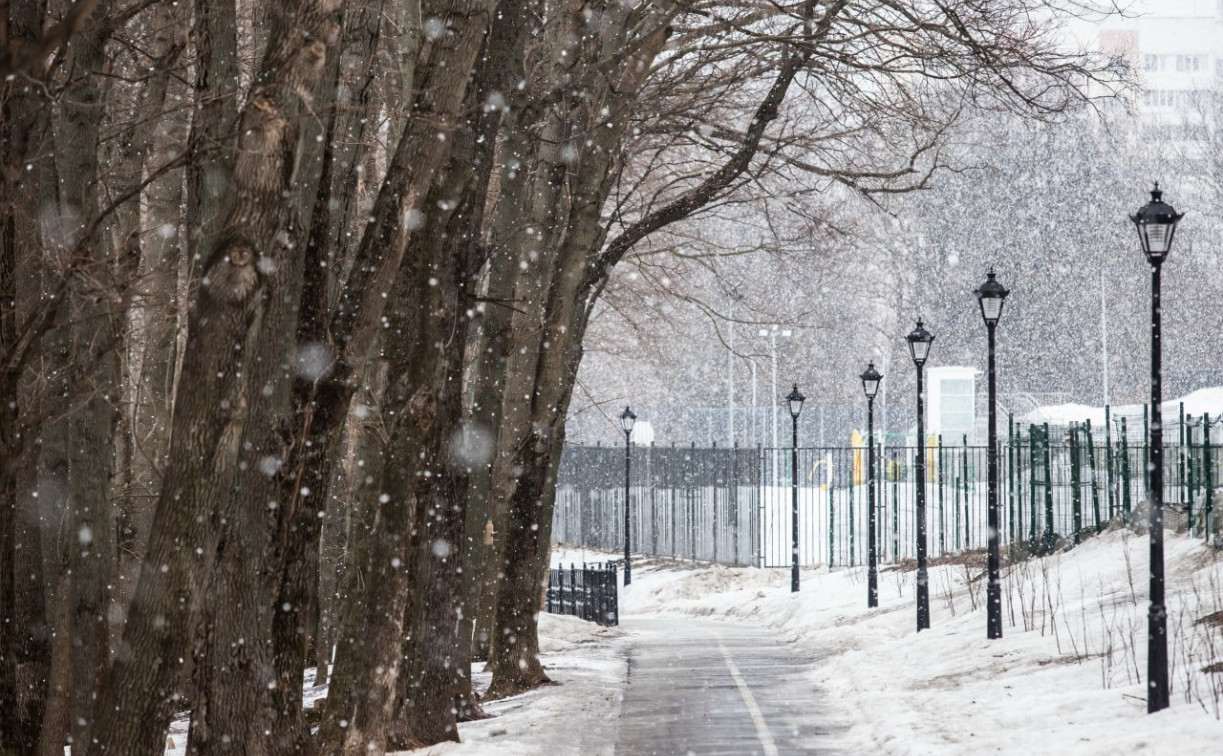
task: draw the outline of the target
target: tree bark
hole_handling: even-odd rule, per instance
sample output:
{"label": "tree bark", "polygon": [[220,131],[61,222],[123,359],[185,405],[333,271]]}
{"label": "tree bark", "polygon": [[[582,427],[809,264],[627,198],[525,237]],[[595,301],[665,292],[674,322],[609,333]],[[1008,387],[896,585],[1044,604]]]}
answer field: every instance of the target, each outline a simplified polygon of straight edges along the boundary
{"label": "tree bark", "polygon": [[[299,751],[314,747],[303,717],[301,690],[305,665],[317,627],[319,583],[319,540],[330,497],[329,492],[339,441],[356,387],[352,374],[335,375],[334,354],[328,327],[333,313],[330,305],[347,233],[356,224],[350,212],[335,212],[357,187],[351,163],[359,153],[355,146],[341,148],[340,128],[363,130],[362,124],[373,116],[366,101],[351,109],[336,101],[337,83],[343,75],[346,91],[360,91],[376,73],[374,53],[380,37],[365,26],[373,20],[369,7],[357,6],[348,10],[344,47],[326,69],[323,78],[331,87],[320,101],[320,114],[326,117],[324,140],[326,148],[320,151],[310,221],[299,319],[295,325],[298,348],[318,363],[296,373],[291,392],[291,421],[282,458],[285,470],[276,477],[278,500],[286,503],[276,511],[269,567],[273,600],[272,636],[278,681],[274,694],[278,716],[275,723],[277,743],[293,745]],[[359,64],[355,75],[346,73],[339,63],[346,58]]]}
{"label": "tree bark", "polygon": [[[247,371],[255,358],[275,359],[263,338],[269,299],[286,293],[275,288],[275,272],[288,269],[300,246],[292,236],[292,194],[297,131],[285,119],[306,82],[310,82],[324,61],[334,22],[336,0],[319,0],[305,5],[277,4],[280,34],[273,36],[241,118],[233,179],[224,198],[222,234],[204,257],[198,300],[190,326],[182,377],[192,388],[178,396],[169,464],[154,519],[148,559],[142,569],[123,640],[94,710],[87,753],[154,753],[159,748],[174,705],[176,670],[187,651],[201,601],[200,588],[210,576],[224,526],[236,520],[232,494],[246,415],[251,401]],[[270,659],[257,659],[258,643],[237,651],[243,672],[255,678],[267,672]],[[264,708],[254,705],[246,714],[256,720]]]}
{"label": "tree bark", "polygon": [[[0,405],[0,749],[32,754],[37,746],[47,693],[47,680],[50,670],[50,635],[44,591],[43,542],[38,520],[39,502],[23,470],[35,469],[36,449],[29,441],[29,420],[34,402],[30,385],[22,386],[23,369],[9,360],[18,348],[20,326],[38,304],[38,274],[42,249],[35,224],[41,165],[35,170],[27,170],[33,148],[41,138],[47,118],[47,104],[32,81],[19,77],[0,81],[0,361],[0,396],[11,398]],[[44,7],[36,0],[15,0],[7,4],[8,16],[0,21],[5,27],[8,52],[30,47],[39,39]]]}
{"label": "tree bark", "polygon": [[[441,464],[433,438],[403,438],[409,424],[441,434],[437,407],[446,384],[438,382],[439,361],[444,361],[427,337],[408,331],[414,345],[395,342],[388,346],[412,357],[391,358],[393,376],[413,375],[423,380],[410,389],[397,381],[387,397],[397,422],[388,446],[380,494],[389,498],[377,506],[376,525],[368,535],[371,573],[365,577],[368,592],[360,611],[346,612],[323,729],[324,747],[334,747],[341,738],[344,752],[384,749],[388,725],[397,708],[394,674],[400,667],[399,648],[407,599],[408,529],[420,496],[430,492],[419,489],[430,464]],[[368,344],[382,309],[381,300],[409,245],[413,244],[428,211],[426,197],[447,157],[450,137],[484,33],[490,22],[493,0],[437,0],[423,8],[423,14],[440,20],[445,33],[423,46],[415,69],[417,89],[412,116],[396,150],[361,244],[348,286],[350,301],[342,300],[332,327],[342,359],[337,371],[340,375],[363,358],[362,342]],[[429,278],[444,279],[451,261],[416,259],[399,273],[413,289],[411,308],[426,308],[432,292],[442,286],[429,286]],[[420,309],[401,313],[417,327]],[[446,343],[454,335],[442,332],[437,340]],[[350,696],[336,696],[337,690],[352,691]]]}
{"label": "tree bark", "polygon": [[[73,78],[66,88],[56,135],[61,220],[78,224],[64,241],[76,247],[76,260],[60,273],[69,278],[69,363],[64,366],[73,376],[69,386],[74,398],[85,397],[68,415],[68,492],[71,521],[66,539],[73,604],[71,623],[72,651],[70,657],[70,731],[73,743],[83,743],[97,687],[109,664],[111,644],[111,609],[117,564],[114,509],[109,490],[114,468],[114,441],[119,397],[119,345],[116,317],[124,306],[107,240],[96,235],[77,242],[78,230],[89,227],[98,215],[98,144],[103,112],[102,71],[107,66],[104,47],[109,36],[108,25],[92,17],[73,41],[67,61]],[[72,253],[64,249],[64,259],[71,259]]]}
{"label": "tree bark", "polygon": [[[118,600],[126,612],[147,549],[149,530],[168,450],[178,311],[177,273],[181,261],[180,224],[184,176],[181,170],[170,171],[153,180],[145,189],[139,228],[153,231],[139,237],[140,256],[134,286],[131,331],[139,336],[138,346],[127,349],[134,362],[130,375],[135,383],[127,388],[131,395],[129,485],[119,503],[119,567]],[[178,30],[187,23],[189,8],[170,4],[155,7],[151,26],[157,30],[150,50],[156,72],[148,81],[140,103],[147,120],[135,129],[134,142],[142,150],[144,175],[151,175],[176,157],[189,132],[189,116],[166,111],[166,102],[177,102],[186,88],[177,86],[173,69],[185,45]]]}
{"label": "tree bark", "polygon": [[[564,435],[564,420],[576,376],[581,334],[574,330],[581,310],[578,296],[589,256],[601,244],[601,212],[612,182],[608,180],[618,153],[614,148],[629,128],[628,108],[638,94],[651,63],[665,43],[668,11],[660,10],[656,16],[637,17],[623,10],[608,17],[603,34],[586,55],[565,55],[571,65],[601,66],[600,49],[625,45],[634,29],[643,37],[637,49],[606,77],[586,90],[586,101],[562,102],[547,115],[534,169],[533,207],[526,209],[532,226],[541,230],[532,241],[547,252],[521,276],[515,298],[521,303],[512,320],[514,343],[507,363],[500,448],[517,450],[510,463],[494,467],[494,495],[507,497],[507,514],[502,581],[498,590],[489,697],[512,695],[548,681],[538,657],[538,618],[541,574],[547,565],[556,467]],[[568,37],[563,27],[556,33],[559,40]],[[580,66],[570,75],[589,73]]]}
{"label": "tree bark", "polygon": [[[467,388],[469,399],[467,430],[474,448],[467,490],[467,509],[463,555],[463,609],[460,627],[459,669],[465,674],[458,700],[460,721],[479,716],[468,670],[474,659],[487,660],[491,632],[500,538],[486,545],[485,530],[491,524],[493,530],[504,524],[504,517],[493,511],[489,494],[492,467],[500,420],[500,395],[509,343],[510,307],[518,260],[493,245],[488,253],[486,283],[477,311],[483,313],[471,342]],[[525,78],[525,47],[530,29],[527,0],[503,0],[475,80],[478,93],[471,104],[484,107],[475,139],[479,157],[472,160],[482,169],[481,184],[473,188],[471,197],[481,202],[477,212],[468,213],[467,235],[484,237],[485,210],[496,164],[498,142],[502,145],[502,157],[515,155],[506,145],[525,146],[527,135],[518,133],[516,114],[525,106],[525,92],[512,84]],[[495,97],[505,101],[498,108]],[[500,187],[507,179],[498,176]]]}
{"label": "tree bark", "polygon": [[[189,156],[186,169],[186,248],[192,282],[198,278],[194,273],[211,251],[219,224],[222,202],[229,188],[235,155],[233,149],[237,136],[239,93],[239,81],[236,0],[194,0],[195,21],[192,34],[195,50],[194,106],[188,144]],[[194,284],[189,294],[194,298]]]}

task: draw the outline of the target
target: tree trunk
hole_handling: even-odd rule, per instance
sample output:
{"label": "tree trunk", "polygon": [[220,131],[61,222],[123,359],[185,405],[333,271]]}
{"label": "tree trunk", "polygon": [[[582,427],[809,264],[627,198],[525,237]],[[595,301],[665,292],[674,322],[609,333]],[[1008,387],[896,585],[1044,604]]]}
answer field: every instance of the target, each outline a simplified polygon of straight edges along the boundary
{"label": "tree trunk", "polygon": [[[328,64],[322,79],[330,85],[317,101],[326,120],[314,183],[299,321],[295,325],[299,354],[315,364],[303,364],[292,384],[292,416],[283,453],[284,469],[277,478],[279,501],[285,504],[276,511],[270,566],[273,621],[271,630],[278,681],[274,694],[278,716],[275,723],[277,742],[300,751],[314,747],[303,717],[301,694],[305,663],[317,628],[320,532],[325,518],[339,441],[357,384],[350,373],[335,376],[334,353],[327,330],[333,313],[329,307],[341,253],[339,246],[355,223],[351,215],[335,213],[339,197],[355,189],[355,177],[345,159],[352,160],[359,151],[340,148],[339,128],[373,115],[363,108],[356,111],[361,117],[341,113],[342,105],[334,98],[341,75],[347,90],[358,87],[375,74],[373,53],[380,38],[364,26],[370,21],[369,8],[356,6],[348,11],[344,49]],[[341,60],[362,62],[356,76],[342,73]],[[359,34],[351,33],[359,23]]]}
{"label": "tree trunk", "polygon": [[[128,460],[130,485],[120,506],[118,601],[126,612],[147,548],[149,531],[168,448],[178,309],[177,272],[182,256],[179,231],[184,178],[181,170],[170,171],[153,180],[145,189],[141,228],[153,230],[141,238],[130,329],[139,336],[139,347],[127,350],[135,361],[132,371],[130,434],[132,446]],[[156,32],[151,52],[158,72],[149,81],[141,102],[143,112],[162,113],[171,90],[178,91],[172,72],[184,45],[176,31],[187,22],[189,7],[168,4],[156,6],[152,25]],[[174,159],[186,139],[189,123],[186,115],[167,114],[137,127],[134,142],[144,148],[143,173],[150,176]]]}
{"label": "tree trunk", "polygon": [[[248,407],[252,402],[247,369],[257,357],[276,360],[275,341],[264,337],[268,300],[285,296],[271,275],[289,268],[301,245],[293,238],[292,197],[297,132],[286,119],[306,82],[312,81],[325,58],[337,3],[333,0],[317,0],[303,6],[277,4],[279,33],[273,36],[241,118],[233,179],[224,197],[222,235],[204,257],[199,298],[192,316],[182,378],[192,388],[178,396],[169,465],[154,517],[148,560],[142,570],[121,647],[95,706],[88,746],[100,753],[154,753],[160,746],[176,698],[174,690],[178,660],[185,657],[201,600],[200,590],[209,578],[225,524],[238,521],[232,494]],[[255,679],[268,670],[255,658],[245,670]],[[258,718],[263,707],[253,706],[246,715]]]}
{"label": "tree trunk", "polygon": [[[467,509],[463,555],[463,605],[457,666],[464,676],[457,702],[460,721],[480,716],[471,687],[469,668],[474,659],[486,660],[491,633],[499,541],[490,533],[494,543],[486,544],[485,531],[504,523],[504,517],[494,514],[489,495],[492,465],[500,421],[500,394],[509,342],[510,306],[518,260],[493,246],[487,261],[487,271],[479,329],[470,341],[467,432],[473,445],[467,492]],[[478,185],[472,186],[470,197],[480,203],[473,211],[460,214],[468,220],[465,232],[470,239],[483,237],[488,192],[497,166],[496,149],[500,136],[501,143],[524,144],[527,136],[516,133],[516,114],[524,105],[524,92],[511,84],[524,78],[525,46],[530,28],[526,0],[503,0],[474,80],[477,95],[468,99],[478,106],[499,95],[507,101],[502,108],[486,108],[476,128],[475,144],[479,155],[471,160],[482,171]],[[502,146],[502,155],[511,154]]]}
{"label": "tree trunk", "polygon": [[[44,569],[48,582],[47,604],[51,635],[47,698],[39,745],[40,756],[58,756],[67,742],[70,717],[72,614],[74,593],[71,588],[70,557],[71,514],[69,506],[69,453],[68,424],[66,418],[56,415],[40,425],[38,441],[36,499],[40,508],[45,558]],[[43,340],[43,361],[48,388],[38,409],[43,415],[48,411],[46,406],[70,393],[67,369],[69,345],[68,330],[64,324],[67,307],[61,302],[54,325]],[[54,290],[58,282],[49,270],[45,276],[44,292]]]}
{"label": "tree trunk", "polygon": [[[589,259],[602,243],[601,212],[612,183],[608,180],[618,153],[614,148],[628,130],[628,106],[637,95],[651,63],[666,41],[667,10],[659,10],[637,48],[614,72],[586,90],[586,102],[562,103],[545,121],[546,138],[538,146],[535,186],[527,216],[537,228],[550,229],[533,241],[548,250],[531,273],[521,277],[516,298],[524,303],[512,321],[515,342],[509,356],[500,447],[518,450],[510,466],[494,467],[495,496],[509,494],[503,578],[498,595],[489,695],[495,697],[516,694],[548,680],[538,659],[537,613],[539,609],[540,579],[547,564],[556,468],[564,432],[564,422],[580,358],[580,332],[576,330],[584,302],[579,298]],[[628,15],[611,16],[603,33],[618,36],[622,45],[630,30]],[[577,135],[588,134],[597,123],[594,137],[578,140]],[[598,61],[597,56],[565,56]],[[589,73],[578,68],[573,76]]]}
{"label": "tree trunk", "polygon": [[[110,498],[119,378],[119,342],[115,318],[124,306],[116,282],[116,265],[108,259],[109,245],[97,235],[77,241],[74,234],[67,242],[76,246],[76,254],[64,249],[65,259],[77,258],[60,274],[69,277],[69,353],[73,404],[82,396],[85,400],[67,416],[70,525],[67,542],[73,596],[72,627],[70,730],[74,744],[83,742],[98,684],[109,663],[111,644],[111,603],[117,565],[114,509]],[[56,134],[61,219],[73,218],[81,228],[88,228],[98,215],[98,142],[103,113],[102,71],[106,63],[104,48],[109,32],[103,23],[91,19],[73,41],[68,58],[75,78],[67,87]]]}
{"label": "tree trunk", "polygon": [[[23,170],[47,123],[47,106],[34,82],[21,76],[0,81],[0,396],[10,398],[0,404],[0,752],[34,753],[44,715],[50,664],[50,636],[44,590],[46,580],[42,552],[45,547],[38,522],[40,504],[26,471],[36,469],[36,445],[30,443],[30,419],[36,404],[31,380],[23,383],[24,368],[15,361],[21,326],[42,303],[38,301],[42,248],[36,227],[41,165],[35,170]],[[32,45],[40,36],[43,10],[39,1],[17,0],[8,3],[5,23],[9,51]]]}
{"label": "tree trunk", "polygon": [[[368,344],[382,307],[378,302],[430,209],[425,200],[449,150],[449,139],[481,41],[490,20],[492,0],[438,0],[424,8],[425,16],[440,18],[447,33],[423,47],[415,71],[418,93],[412,116],[396,150],[363,239],[348,287],[348,301],[342,300],[332,327],[343,359],[338,372],[362,359],[361,342]],[[358,753],[371,743],[375,749],[385,748],[387,726],[397,707],[393,670],[398,670],[407,583],[402,567],[408,563],[409,545],[405,538],[419,496],[430,492],[416,490],[426,478],[409,476],[400,466],[422,473],[441,461],[438,450],[416,445],[434,443],[429,439],[397,439],[393,429],[384,468],[382,493],[390,499],[379,506],[375,529],[368,537],[372,574],[365,579],[369,592],[360,611],[346,612],[323,731],[325,746],[342,737],[344,750]],[[400,385],[387,396],[401,430],[404,422],[423,423],[437,434],[443,425],[436,414],[444,384],[434,375],[445,360],[426,338],[425,346],[392,342],[393,349],[416,349],[415,356],[389,359],[397,367],[410,363],[412,372],[423,380],[415,394]],[[413,307],[426,307],[425,298],[441,287],[428,284],[449,270],[450,261],[415,260],[401,272],[416,289],[411,296],[422,300]],[[416,329],[419,316],[406,312],[399,316],[411,319]],[[443,332],[435,341],[445,342],[454,336]],[[402,406],[407,401],[422,402],[431,406]],[[392,366],[392,375],[404,376],[407,372]],[[336,696],[339,690],[352,691],[351,696]],[[431,263],[438,269],[430,274],[426,266]],[[414,339],[424,338],[417,332],[408,331]]]}
{"label": "tree trunk", "polygon": [[[192,33],[195,49],[194,107],[188,144],[189,156],[186,169],[186,248],[191,282],[199,279],[195,273],[212,249],[224,198],[229,189],[235,156],[233,149],[237,136],[239,93],[239,80],[236,0],[194,0],[195,21]],[[188,294],[194,299],[194,284]]]}

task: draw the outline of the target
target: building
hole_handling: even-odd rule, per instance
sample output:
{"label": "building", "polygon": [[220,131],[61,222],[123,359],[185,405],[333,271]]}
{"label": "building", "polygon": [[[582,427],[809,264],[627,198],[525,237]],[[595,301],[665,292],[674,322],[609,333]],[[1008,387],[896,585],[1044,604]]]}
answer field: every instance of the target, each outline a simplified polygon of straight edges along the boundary
{"label": "building", "polygon": [[936,437],[941,435],[945,444],[958,444],[966,435],[970,444],[984,443],[984,437],[977,427],[977,403],[976,398],[977,376],[981,374],[978,369],[970,367],[942,366],[926,369],[927,421],[927,433]]}
{"label": "building", "polygon": [[1096,27],[1096,46],[1100,51],[1125,58],[1136,71],[1142,90],[1137,104],[1145,136],[1163,141],[1194,141],[1208,117],[1210,96],[1223,91],[1223,0],[1139,0],[1128,5],[1125,17],[1112,16]]}

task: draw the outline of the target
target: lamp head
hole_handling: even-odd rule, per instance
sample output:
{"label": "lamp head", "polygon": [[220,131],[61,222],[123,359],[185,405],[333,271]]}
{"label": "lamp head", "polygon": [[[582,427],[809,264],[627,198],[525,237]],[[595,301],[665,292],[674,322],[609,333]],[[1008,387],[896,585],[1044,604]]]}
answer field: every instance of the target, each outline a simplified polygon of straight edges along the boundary
{"label": "lamp head", "polygon": [[1151,200],[1130,217],[1137,230],[1143,250],[1151,264],[1156,266],[1162,263],[1170,251],[1176,227],[1183,215],[1162,200],[1162,192],[1156,182],[1151,194]]}
{"label": "lamp head", "polygon": [[992,268],[987,275],[987,280],[974,292],[979,301],[983,318],[988,326],[996,326],[1001,316],[1004,301],[1010,291],[996,281],[995,273]]}
{"label": "lamp head", "polygon": [[622,428],[626,434],[631,434],[636,420],[636,416],[627,405],[620,417]]}
{"label": "lamp head", "polygon": [[791,415],[793,419],[797,419],[800,415],[805,398],[798,390],[796,384],[794,384],[791,392],[786,398],[788,402]]}
{"label": "lamp head", "polygon": [[877,393],[882,376],[876,369],[873,362],[869,362],[867,370],[860,375],[865,395],[869,400],[873,400]]}
{"label": "lamp head", "polygon": [[925,329],[922,321],[919,319],[916,324],[916,328],[907,336],[912,358],[915,364],[920,367],[927,361],[930,348],[935,336]]}

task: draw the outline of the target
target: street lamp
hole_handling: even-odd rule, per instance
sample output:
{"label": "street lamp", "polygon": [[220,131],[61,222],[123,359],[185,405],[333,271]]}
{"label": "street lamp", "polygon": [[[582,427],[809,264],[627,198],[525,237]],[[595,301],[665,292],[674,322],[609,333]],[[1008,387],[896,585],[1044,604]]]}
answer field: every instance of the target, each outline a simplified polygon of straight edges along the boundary
{"label": "street lamp", "polygon": [[798,513],[798,428],[797,423],[805,398],[798,390],[795,383],[790,394],[786,397],[792,419],[792,451],[791,455],[792,501],[792,560],[791,591],[796,593],[799,589],[799,536]]}
{"label": "street lamp", "polygon": [[975,291],[987,329],[988,341],[988,511],[988,575],[987,598],[987,639],[998,639],[1002,638],[1002,621],[999,554],[998,480],[995,348],[995,330],[1001,315],[1004,301],[1009,291],[996,281],[992,268],[987,275],[987,280]]}
{"label": "street lamp", "polygon": [[1149,524],[1150,564],[1150,601],[1148,623],[1148,712],[1153,713],[1169,707],[1167,634],[1164,589],[1163,518],[1163,459],[1161,393],[1161,328],[1160,275],[1161,265],[1169,254],[1176,227],[1183,214],[1177,213],[1173,207],[1162,201],[1162,192],[1156,183],[1151,195],[1151,201],[1129,217],[1136,226],[1142,247],[1151,267],[1152,300],[1151,317],[1151,391]]}
{"label": "street lamp", "polygon": [[916,477],[917,559],[918,564],[916,594],[917,598],[917,628],[919,632],[930,627],[929,610],[929,596],[926,545],[927,539],[926,506],[924,403],[923,370],[934,336],[923,327],[923,323],[919,318],[915,328],[907,337],[912,358],[917,370],[917,433],[918,439],[917,456],[914,468]]}
{"label": "street lamp", "polygon": [[631,585],[630,536],[630,508],[629,504],[630,484],[631,446],[630,440],[631,433],[635,423],[636,416],[627,405],[620,417],[621,425],[625,435],[625,494],[624,517],[624,585]]}
{"label": "street lamp", "polygon": [[868,507],[869,511],[868,546],[869,555],[868,570],[868,607],[873,608],[878,606],[877,567],[877,521],[875,479],[875,445],[873,429],[873,404],[882,376],[871,361],[866,371],[860,375],[864,392],[868,401]]}
{"label": "street lamp", "polygon": [[[779,334],[784,338],[789,338],[792,334],[791,329],[780,329],[775,325],[768,329],[759,329],[758,333],[759,337],[768,337],[770,341],[772,380],[772,395],[776,396],[778,392],[777,383],[777,359],[776,342]],[[777,407],[775,402],[772,406],[772,415],[771,444],[774,451],[773,461],[777,463],[776,451],[778,447],[778,428]],[[774,475],[774,482],[777,482],[776,469]]]}

